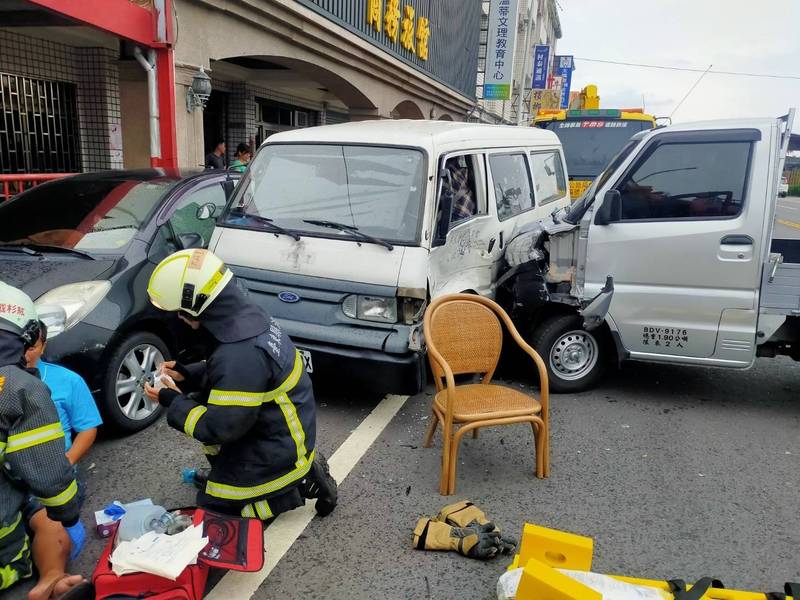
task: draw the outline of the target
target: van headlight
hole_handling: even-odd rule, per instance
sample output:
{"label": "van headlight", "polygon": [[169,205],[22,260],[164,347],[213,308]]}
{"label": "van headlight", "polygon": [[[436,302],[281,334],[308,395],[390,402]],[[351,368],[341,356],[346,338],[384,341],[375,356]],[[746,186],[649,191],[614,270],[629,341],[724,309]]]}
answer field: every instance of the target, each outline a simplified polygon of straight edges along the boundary
{"label": "van headlight", "polygon": [[[51,338],[69,329],[86,317],[103,299],[111,288],[111,283],[107,281],[88,281],[61,286],[47,292],[37,299],[35,303],[37,310],[41,311],[48,329],[48,338]],[[63,311],[63,320],[60,315],[61,311],[53,310],[53,307],[60,307]]]}
{"label": "van headlight", "polygon": [[388,323],[397,323],[397,302],[396,298],[392,297],[366,296],[362,295],[349,295],[342,301],[342,308],[345,315],[351,318],[372,321]]}

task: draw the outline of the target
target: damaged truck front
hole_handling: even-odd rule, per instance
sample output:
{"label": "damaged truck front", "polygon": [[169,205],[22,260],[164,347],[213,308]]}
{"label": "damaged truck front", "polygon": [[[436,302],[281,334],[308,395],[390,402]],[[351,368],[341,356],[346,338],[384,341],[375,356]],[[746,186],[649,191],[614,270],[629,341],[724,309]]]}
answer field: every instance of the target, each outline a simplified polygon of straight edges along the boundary
{"label": "damaged truck front", "polygon": [[548,366],[553,391],[577,391],[591,386],[603,372],[603,363],[609,354],[608,344],[612,341],[604,325],[614,292],[613,276],[608,276],[602,289],[591,298],[584,294],[585,235],[581,244],[581,225],[571,222],[576,216],[575,211],[563,209],[553,213],[551,218],[519,233],[507,246],[505,256],[508,269],[498,282],[498,299],[506,306],[515,322],[542,356],[549,357]]}
{"label": "damaged truck front", "polygon": [[708,122],[664,127],[635,135],[577,202],[567,208],[554,211],[550,218],[521,232],[507,244],[505,256],[508,269],[499,282],[498,297],[548,365],[551,390],[570,393],[592,387],[608,366],[626,359],[736,368],[751,367],[756,357],[786,354],[800,360],[800,283],[798,265],[791,265],[800,255],[800,240],[773,240],[773,229],[780,176],[789,139],[794,111],[782,118]]}

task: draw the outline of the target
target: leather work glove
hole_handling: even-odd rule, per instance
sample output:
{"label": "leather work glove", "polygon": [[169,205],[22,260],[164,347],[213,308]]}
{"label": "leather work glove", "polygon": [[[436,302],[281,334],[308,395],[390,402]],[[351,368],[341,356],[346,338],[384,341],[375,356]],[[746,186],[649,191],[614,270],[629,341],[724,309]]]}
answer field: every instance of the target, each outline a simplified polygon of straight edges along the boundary
{"label": "leather work glove", "polygon": [[83,549],[85,543],[86,537],[85,529],[82,523],[79,520],[75,525],[68,527],[64,527],[71,541],[71,548],[69,558],[70,561],[75,560]]}
{"label": "leather work glove", "polygon": [[464,528],[452,527],[445,523],[428,518],[421,517],[414,530],[413,545],[415,549],[454,551],[471,558],[486,560],[494,557],[500,553],[500,534],[491,530],[494,526],[490,524]]}
{"label": "leather work glove", "polygon": [[455,527],[471,527],[491,525],[493,531],[499,535],[500,543],[500,552],[503,554],[509,554],[513,553],[517,545],[517,541],[513,538],[503,535],[494,523],[488,520],[484,512],[476,506],[470,501],[461,501],[444,507],[437,516],[436,520],[443,522]]}

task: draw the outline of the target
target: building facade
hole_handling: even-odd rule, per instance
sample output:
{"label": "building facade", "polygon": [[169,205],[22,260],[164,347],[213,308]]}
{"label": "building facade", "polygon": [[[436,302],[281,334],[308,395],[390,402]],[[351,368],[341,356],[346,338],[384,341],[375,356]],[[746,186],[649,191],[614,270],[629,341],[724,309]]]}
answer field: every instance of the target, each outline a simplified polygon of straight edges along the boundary
{"label": "building facade", "polygon": [[[482,8],[478,75],[476,85],[476,96],[478,100],[479,115],[481,120],[516,124],[520,81],[524,79],[522,111],[522,123],[528,123],[531,118],[529,111],[534,47],[538,44],[550,46],[550,65],[556,52],[557,41],[562,37],[561,25],[557,10],[556,0],[519,0],[515,43],[512,94],[509,100],[483,100],[483,87],[485,80],[490,1],[482,0]],[[526,46],[526,34],[528,26],[528,10],[533,3],[531,34]]]}
{"label": "building facade", "polygon": [[[474,74],[477,70],[481,0],[262,0],[237,3],[209,0],[5,0],[0,5],[0,173],[43,173],[154,166],[200,167],[217,142],[226,141],[230,159],[237,143],[257,145],[274,132],[292,128],[362,119],[399,118],[464,120],[475,104]],[[210,77],[211,93],[203,102],[186,102],[201,68]]]}

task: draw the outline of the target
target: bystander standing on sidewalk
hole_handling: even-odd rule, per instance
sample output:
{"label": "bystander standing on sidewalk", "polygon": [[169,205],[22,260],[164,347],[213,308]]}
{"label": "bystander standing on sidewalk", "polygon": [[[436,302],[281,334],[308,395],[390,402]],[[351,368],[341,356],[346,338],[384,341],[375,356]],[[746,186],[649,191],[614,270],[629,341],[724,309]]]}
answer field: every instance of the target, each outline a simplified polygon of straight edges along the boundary
{"label": "bystander standing on sidewalk", "polygon": [[223,170],[225,169],[225,159],[226,145],[224,141],[219,141],[212,152],[206,155],[204,165],[206,170],[214,169]]}
{"label": "bystander standing on sidewalk", "polygon": [[247,165],[251,161],[252,153],[250,146],[245,143],[241,143],[237,146],[235,159],[231,164],[230,169],[240,172],[246,171]]}

